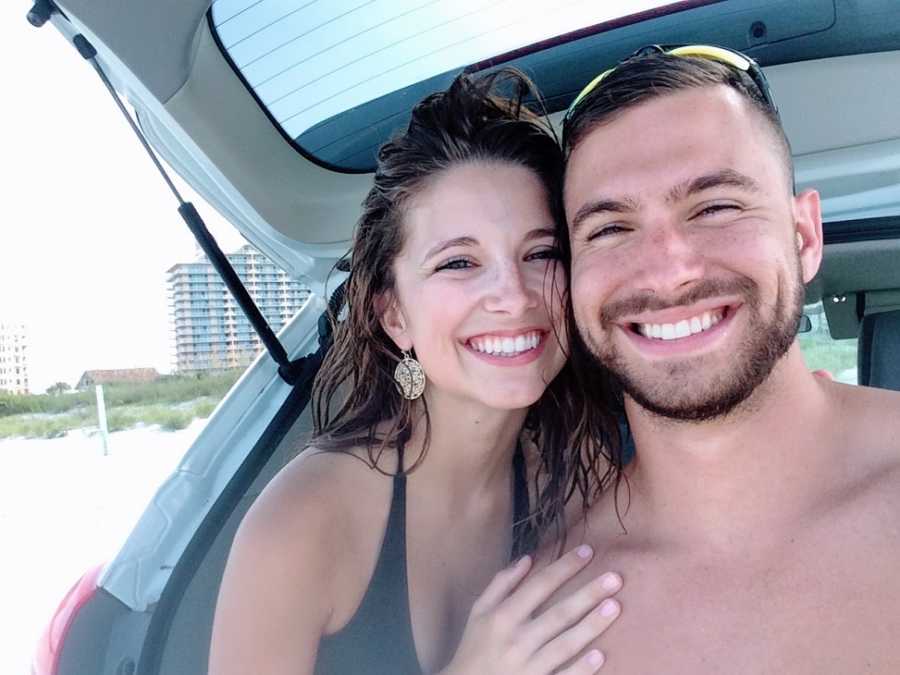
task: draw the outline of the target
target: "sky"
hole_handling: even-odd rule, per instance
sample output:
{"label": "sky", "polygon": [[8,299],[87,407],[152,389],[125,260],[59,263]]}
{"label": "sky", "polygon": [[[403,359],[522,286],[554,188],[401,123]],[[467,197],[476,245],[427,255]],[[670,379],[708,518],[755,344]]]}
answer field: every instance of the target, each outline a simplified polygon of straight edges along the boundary
{"label": "sky", "polygon": [[[196,254],[193,239],[177,212],[174,199],[92,68],[50,24],[36,30],[25,19],[28,2],[0,2],[0,40],[5,45],[4,90],[0,144],[4,157],[3,185],[4,222],[0,230],[0,322],[25,321],[30,336],[29,376],[32,393],[40,393],[59,380],[74,385],[85,369],[152,367],[167,373],[172,367],[165,271],[175,263],[193,260]],[[236,230],[180,181],[176,183],[184,198],[192,200],[226,253],[245,243]]]}

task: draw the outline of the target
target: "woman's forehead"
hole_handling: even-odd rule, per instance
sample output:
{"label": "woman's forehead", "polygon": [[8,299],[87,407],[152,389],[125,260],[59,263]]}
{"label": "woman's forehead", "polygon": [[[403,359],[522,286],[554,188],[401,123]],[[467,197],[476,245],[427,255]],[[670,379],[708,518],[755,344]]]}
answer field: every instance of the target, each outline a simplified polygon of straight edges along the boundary
{"label": "woman's forehead", "polygon": [[552,226],[547,192],[537,175],[531,169],[508,163],[472,163],[451,168],[436,177],[409,203],[405,213],[406,239],[410,249],[430,247],[436,240],[466,237],[481,240],[517,238],[524,238],[534,229]]}

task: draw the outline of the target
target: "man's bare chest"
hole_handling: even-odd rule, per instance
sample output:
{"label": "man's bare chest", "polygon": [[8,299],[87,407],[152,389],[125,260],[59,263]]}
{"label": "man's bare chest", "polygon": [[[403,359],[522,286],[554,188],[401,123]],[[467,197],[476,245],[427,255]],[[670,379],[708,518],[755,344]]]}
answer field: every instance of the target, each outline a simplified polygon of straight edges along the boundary
{"label": "man's bare chest", "polygon": [[778,673],[821,675],[852,673],[900,673],[900,559],[897,541],[876,541],[863,532],[857,536],[789,542],[760,556],[731,559],[701,551],[670,555],[657,552],[602,552],[590,570],[613,569],[622,571],[626,582],[620,597],[624,610],[619,620],[598,643],[608,656],[606,673],[675,673],[740,675]]}

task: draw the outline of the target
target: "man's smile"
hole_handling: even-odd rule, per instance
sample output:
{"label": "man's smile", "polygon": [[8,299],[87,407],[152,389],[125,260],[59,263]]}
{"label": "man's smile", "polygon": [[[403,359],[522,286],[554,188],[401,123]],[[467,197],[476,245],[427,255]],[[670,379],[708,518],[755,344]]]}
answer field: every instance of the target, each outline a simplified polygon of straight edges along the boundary
{"label": "man's smile", "polygon": [[688,319],[683,319],[675,323],[653,323],[649,322],[632,324],[632,328],[645,337],[655,339],[668,340],[679,339],[708,330],[721,321],[725,313],[725,307],[710,311],[705,311]]}
{"label": "man's smile", "polygon": [[715,346],[730,333],[730,329],[743,304],[738,302],[705,309],[679,308],[641,317],[641,321],[616,322],[616,326],[628,337],[630,343],[645,357],[654,359],[678,356],[694,356]]}

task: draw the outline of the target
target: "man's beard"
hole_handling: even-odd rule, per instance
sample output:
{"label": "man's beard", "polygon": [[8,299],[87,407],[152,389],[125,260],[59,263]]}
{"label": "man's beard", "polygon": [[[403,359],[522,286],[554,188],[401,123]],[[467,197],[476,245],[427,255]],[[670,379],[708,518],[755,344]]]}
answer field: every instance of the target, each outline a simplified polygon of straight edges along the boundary
{"label": "man's beard", "polygon": [[795,259],[791,275],[780,283],[770,319],[761,316],[761,301],[758,286],[747,278],[731,280],[706,280],[698,283],[690,292],[675,300],[663,303],[653,296],[643,295],[625,299],[601,308],[601,326],[609,334],[617,317],[690,305],[707,298],[738,294],[743,300],[745,335],[732,357],[729,367],[717,366],[714,372],[703,373],[712,368],[705,357],[681,359],[660,368],[642,368],[633,356],[630,362],[614,349],[611,339],[599,344],[586,330],[579,329],[580,335],[589,353],[611,372],[623,392],[648,411],[662,417],[678,421],[703,422],[726,416],[740,406],[767,378],[780,358],[788,351],[796,336],[802,316],[804,294],[799,259]]}

